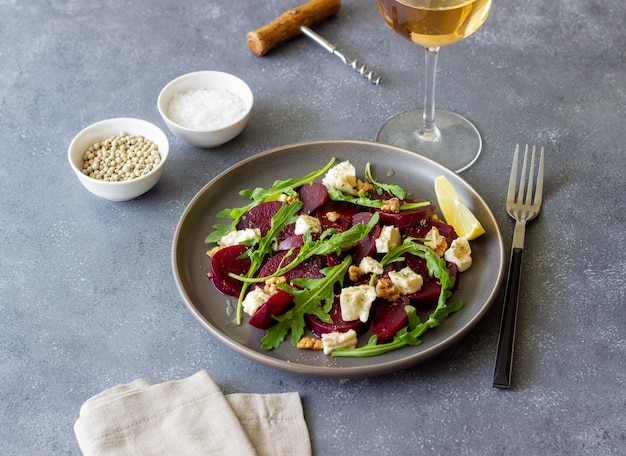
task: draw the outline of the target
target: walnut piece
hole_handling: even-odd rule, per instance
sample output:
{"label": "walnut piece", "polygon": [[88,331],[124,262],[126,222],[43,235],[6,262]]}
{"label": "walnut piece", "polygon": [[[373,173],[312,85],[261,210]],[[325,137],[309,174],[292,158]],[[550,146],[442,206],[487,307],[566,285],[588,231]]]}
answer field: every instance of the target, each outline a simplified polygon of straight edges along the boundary
{"label": "walnut piece", "polygon": [[376,281],[376,291],[377,297],[382,298],[390,302],[396,302],[400,298],[400,294],[398,289],[396,285],[388,278],[382,278]]}
{"label": "walnut piece", "polygon": [[384,201],[384,203],[381,209],[382,212],[391,213],[399,213],[400,211],[400,200],[396,197],[392,198]]}
{"label": "walnut piece", "polygon": [[357,266],[353,265],[351,265],[348,270],[349,278],[352,282],[355,282],[359,280],[362,274],[362,273],[361,269]]}
{"label": "walnut piece", "polygon": [[300,349],[304,349],[321,350],[323,349],[323,344],[322,340],[317,338],[311,337],[304,337],[297,343],[296,347]]}
{"label": "walnut piece", "polygon": [[275,294],[278,290],[277,284],[284,284],[287,282],[285,276],[281,276],[277,277],[274,277],[270,278],[265,281],[264,290],[263,290],[266,294],[270,295]]}

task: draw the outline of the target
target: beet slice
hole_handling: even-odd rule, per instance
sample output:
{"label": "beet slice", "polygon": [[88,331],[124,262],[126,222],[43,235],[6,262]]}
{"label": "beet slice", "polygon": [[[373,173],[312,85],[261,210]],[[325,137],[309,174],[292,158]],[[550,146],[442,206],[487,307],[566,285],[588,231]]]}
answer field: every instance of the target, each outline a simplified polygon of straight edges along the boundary
{"label": "beet slice", "polygon": [[284,251],[301,247],[304,243],[303,235],[296,235],[294,234],[283,239],[278,242],[276,249],[278,251]]}
{"label": "beet slice", "polygon": [[242,245],[235,245],[219,249],[213,256],[211,260],[211,272],[206,276],[212,280],[216,288],[224,294],[237,297],[242,289],[242,282],[230,277],[228,273],[233,273],[243,275],[248,272],[252,261],[247,257],[240,257],[248,248]]}
{"label": "beet slice", "polygon": [[395,302],[391,302],[381,299],[377,299],[373,306],[374,311],[372,320],[371,335],[378,335],[377,343],[384,343],[392,340],[397,332],[408,324],[408,317],[404,307],[410,305],[410,301],[406,296],[402,296]]}
{"label": "beet slice", "polygon": [[424,238],[433,227],[436,227],[440,235],[445,237],[449,246],[458,236],[453,227],[440,220],[428,220],[422,224],[409,228],[405,232],[405,236],[419,238]]}
{"label": "beet slice", "polygon": [[328,191],[325,185],[316,181],[315,183],[304,185],[297,190],[301,201],[303,202],[302,211],[306,214],[310,214],[326,203],[329,199]]}
{"label": "beet slice", "polygon": [[376,246],[375,241],[380,235],[381,230],[380,226],[376,225],[371,229],[369,233],[358,241],[356,246],[352,250],[353,264],[358,266],[362,259],[368,256],[373,257],[376,253]]}
{"label": "beet slice", "polygon": [[[441,286],[436,278],[426,275],[422,275],[424,279],[424,282],[421,289],[417,292],[406,295],[415,307],[424,308],[431,308],[436,306],[441,292]],[[451,291],[453,291],[457,288],[459,280],[458,267],[453,263],[447,263],[448,274],[455,279],[455,284]]]}
{"label": "beet slice", "polygon": [[[320,221],[323,230],[333,228],[340,232],[350,229],[352,217],[361,210],[357,205],[341,201],[335,201],[329,200],[325,205],[320,206],[316,212],[317,217]],[[339,214],[338,218],[329,219],[327,214],[334,213]]]}
{"label": "beet slice", "polygon": [[242,216],[237,225],[237,229],[240,230],[248,228],[252,229],[257,228],[260,230],[262,236],[265,236],[269,231],[271,227],[271,220],[281,207],[283,203],[279,201],[270,201],[254,206]]}
{"label": "beet slice", "polygon": [[367,328],[367,323],[363,323],[359,319],[347,322],[342,319],[341,314],[341,308],[339,298],[337,295],[329,314],[333,323],[324,322],[315,315],[307,314],[305,318],[310,329],[319,337],[323,334],[334,332],[346,332],[352,329],[359,333],[364,332]]}
{"label": "beet slice", "polygon": [[275,315],[280,315],[293,307],[293,296],[283,290],[278,290],[277,292],[271,295],[269,299],[265,302],[249,320],[249,324],[260,329],[267,330],[277,322],[273,317]]}
{"label": "beet slice", "polygon": [[431,205],[413,210],[396,213],[390,213],[379,211],[380,223],[384,225],[393,225],[403,230],[412,227],[419,226],[421,221],[429,218],[434,212],[437,206]]}
{"label": "beet slice", "polygon": [[[324,276],[319,270],[325,267],[325,258],[320,256],[314,256],[304,261],[293,269],[284,274],[288,282],[295,278],[321,278]],[[265,277],[273,274],[281,267],[286,265],[296,257],[298,249],[292,251],[286,250],[278,253],[272,257],[262,266],[257,275],[259,277]]]}

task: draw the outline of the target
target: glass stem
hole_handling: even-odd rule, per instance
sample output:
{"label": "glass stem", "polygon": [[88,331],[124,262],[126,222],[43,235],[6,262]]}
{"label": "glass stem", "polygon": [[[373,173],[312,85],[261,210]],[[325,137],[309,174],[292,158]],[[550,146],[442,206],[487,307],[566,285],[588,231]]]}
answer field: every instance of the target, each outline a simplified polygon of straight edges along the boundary
{"label": "glass stem", "polygon": [[424,141],[432,142],[438,140],[441,134],[435,123],[435,83],[437,64],[437,59],[440,47],[425,47],[425,92],[424,101],[423,124],[418,133],[419,138]]}

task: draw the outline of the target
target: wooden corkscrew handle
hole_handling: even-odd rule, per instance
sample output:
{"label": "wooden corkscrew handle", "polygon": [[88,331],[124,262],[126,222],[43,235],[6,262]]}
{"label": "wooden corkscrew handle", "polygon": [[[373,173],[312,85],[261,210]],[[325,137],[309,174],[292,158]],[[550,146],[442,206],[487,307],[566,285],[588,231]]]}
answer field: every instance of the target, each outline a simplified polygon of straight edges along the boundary
{"label": "wooden corkscrew handle", "polygon": [[276,45],[296,37],[301,34],[300,28],[304,26],[308,27],[314,23],[338,13],[341,7],[340,0],[312,0],[307,3],[287,11],[270,23],[256,30],[251,31],[247,33],[246,38],[247,43],[252,53],[258,56],[264,55]]}

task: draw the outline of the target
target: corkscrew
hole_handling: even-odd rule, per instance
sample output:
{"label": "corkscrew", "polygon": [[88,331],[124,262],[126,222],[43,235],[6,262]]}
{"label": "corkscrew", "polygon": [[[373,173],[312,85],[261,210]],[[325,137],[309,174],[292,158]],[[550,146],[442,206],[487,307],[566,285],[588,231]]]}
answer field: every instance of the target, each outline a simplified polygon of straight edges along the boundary
{"label": "corkscrew", "polygon": [[256,30],[249,32],[246,36],[247,45],[253,53],[258,56],[264,55],[277,44],[291,39],[303,34],[324,48],[373,84],[378,85],[381,80],[380,76],[368,69],[357,60],[346,56],[334,45],[309,28],[312,24],[337,13],[341,7],[340,0],[312,0],[307,3],[286,12],[270,23]]}

